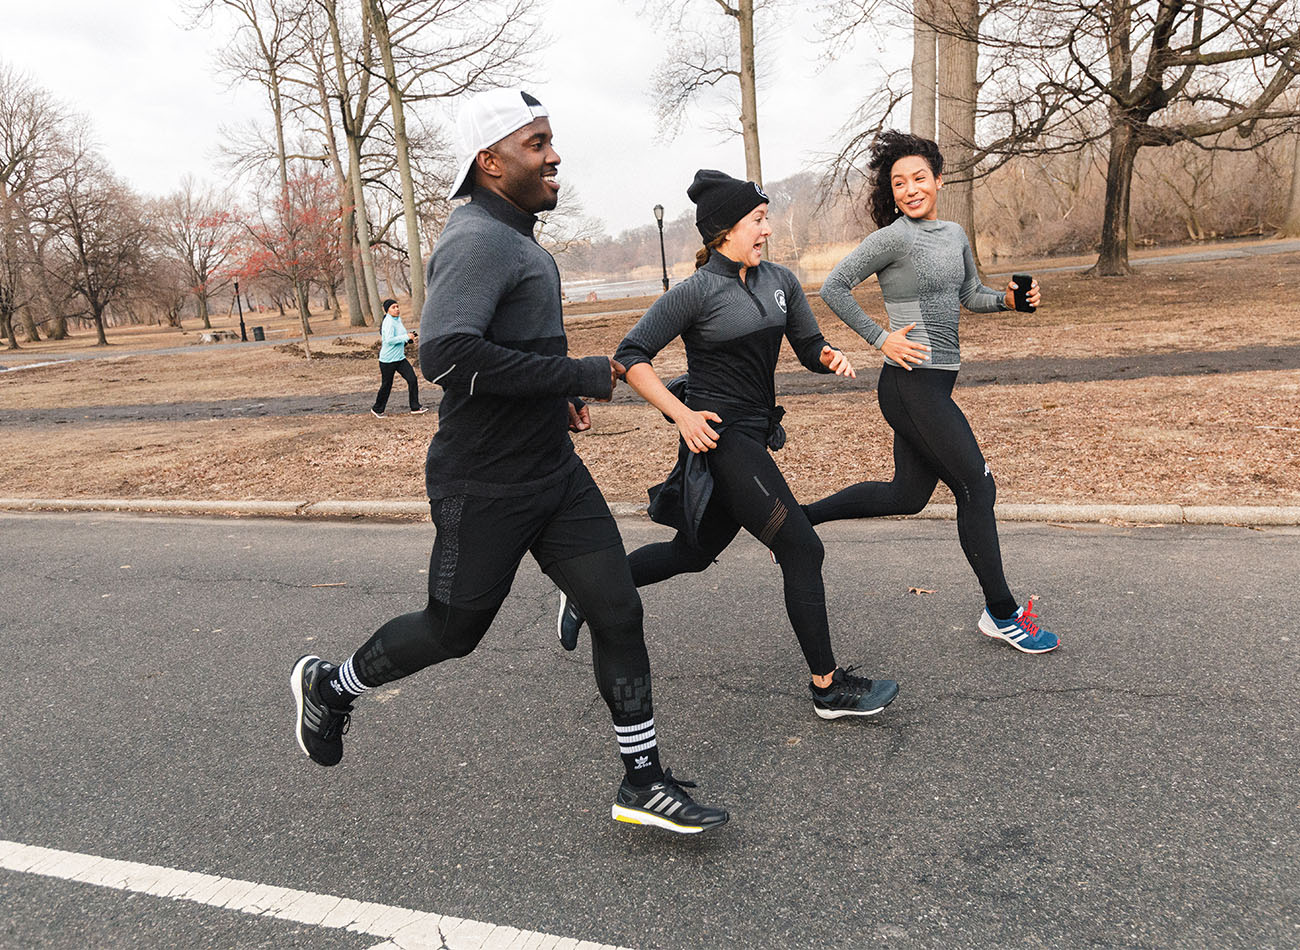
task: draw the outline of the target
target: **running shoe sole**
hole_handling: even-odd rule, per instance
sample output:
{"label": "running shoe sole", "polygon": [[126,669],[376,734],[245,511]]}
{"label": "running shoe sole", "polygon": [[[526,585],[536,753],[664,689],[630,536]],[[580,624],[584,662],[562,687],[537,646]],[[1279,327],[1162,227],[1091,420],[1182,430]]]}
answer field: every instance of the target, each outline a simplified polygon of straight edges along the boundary
{"label": "running shoe sole", "polygon": [[994,628],[990,629],[985,625],[985,617],[982,615],[978,623],[979,632],[987,637],[1005,642],[1020,652],[1035,655],[1053,651],[1059,647],[1060,643],[1059,639],[1052,646],[1040,649],[1027,648],[1014,641],[1011,637]]}
{"label": "running shoe sole", "polygon": [[577,642],[580,631],[581,623],[578,631],[574,633],[571,641],[565,637],[564,626],[564,619],[569,606],[569,600],[564,592],[560,591],[559,609],[557,615],[557,632],[562,648],[570,652],[576,649]]}
{"label": "running shoe sole", "polygon": [[611,806],[611,817],[616,821],[642,826],[655,826],[678,834],[698,834],[725,824],[729,816],[709,825],[690,825],[682,824],[646,810],[615,804]]}
{"label": "running shoe sole", "polygon": [[310,753],[307,748],[302,734],[304,705],[304,697],[302,687],[303,672],[308,663],[321,658],[314,655],[304,655],[296,663],[291,674],[290,685],[296,702],[297,716],[294,730],[296,739],[303,752],[310,757]]}
{"label": "running shoe sole", "polygon": [[896,699],[898,692],[896,687],[893,694],[878,707],[870,710],[838,709],[824,709],[814,705],[815,712],[821,719],[832,720],[849,716],[864,717],[878,714]]}

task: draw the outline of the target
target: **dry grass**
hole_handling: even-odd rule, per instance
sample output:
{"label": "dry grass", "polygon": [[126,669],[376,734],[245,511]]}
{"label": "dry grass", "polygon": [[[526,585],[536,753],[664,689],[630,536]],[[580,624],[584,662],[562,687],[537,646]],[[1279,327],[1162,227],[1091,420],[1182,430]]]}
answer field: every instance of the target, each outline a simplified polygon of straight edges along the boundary
{"label": "dry grass", "polygon": [[[306,359],[269,347],[77,362],[0,375],[0,492],[10,496],[264,498],[421,498],[423,460],[435,416],[372,419],[362,399],[353,412],[188,422],[23,424],[22,410],[366,393],[378,383],[369,344],[334,339],[343,328],[318,320],[313,350],[343,356],[361,351],[363,359]],[[1151,376],[1131,380],[958,387],[957,395],[997,475],[1002,502],[1170,502],[1192,504],[1300,504],[1300,367],[1265,368],[1243,355],[1239,371],[1197,376]],[[1071,274],[1042,279],[1048,307],[1036,313],[964,317],[963,354],[968,363],[1022,358],[1132,356],[1176,350],[1221,351],[1260,345],[1300,348],[1300,254],[1202,264],[1160,265],[1131,280],[1090,280]],[[860,479],[890,477],[890,434],[870,392],[783,396],[790,444],[776,457],[799,497],[812,498]],[[638,402],[593,407],[594,430],[575,439],[579,450],[611,500],[637,501],[669,469],[676,451],[675,433],[653,409]],[[581,317],[581,308],[567,326],[574,354],[610,352],[641,311]],[[874,375],[879,356],[835,320],[814,295],[814,308],[829,337],[846,348],[865,374]],[[113,333],[121,348],[176,345],[177,332]],[[675,344],[655,362],[665,377],[684,368],[684,352]],[[860,295],[869,312],[880,314],[879,294],[869,287]],[[33,346],[33,360],[70,345]],[[799,369],[787,350],[781,370]]]}

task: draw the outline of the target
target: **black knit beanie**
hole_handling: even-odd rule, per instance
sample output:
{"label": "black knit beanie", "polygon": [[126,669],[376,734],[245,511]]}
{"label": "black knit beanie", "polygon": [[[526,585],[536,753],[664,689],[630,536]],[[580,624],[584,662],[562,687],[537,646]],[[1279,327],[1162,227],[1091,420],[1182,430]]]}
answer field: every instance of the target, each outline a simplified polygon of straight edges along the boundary
{"label": "black knit beanie", "polygon": [[738,180],[718,170],[702,169],[696,172],[694,179],[687,192],[690,199],[697,207],[696,220],[697,228],[706,244],[727,231],[756,207],[769,201],[768,197],[755,182]]}
{"label": "black knit beanie", "polygon": [[392,305],[397,303],[398,301],[392,298],[384,300],[381,304],[381,308],[384,313],[387,314],[388,310]]}

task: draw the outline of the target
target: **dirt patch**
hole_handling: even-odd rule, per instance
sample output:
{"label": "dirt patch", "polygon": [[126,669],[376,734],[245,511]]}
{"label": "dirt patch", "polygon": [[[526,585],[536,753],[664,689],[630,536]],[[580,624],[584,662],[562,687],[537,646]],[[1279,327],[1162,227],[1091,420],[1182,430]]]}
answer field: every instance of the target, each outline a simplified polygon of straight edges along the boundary
{"label": "dirt patch", "polygon": [[[1000,501],[1300,505],[1300,253],[1199,264],[1160,265],[1131,280],[1090,280],[1070,273],[1041,278],[1048,306],[1034,314],[963,315],[964,368],[956,391],[998,479]],[[273,347],[201,350],[177,356],[138,356],[64,364],[0,375],[0,491],[14,497],[421,498],[424,459],[436,416],[371,418],[367,400],[379,383],[372,338],[343,337],[344,326],[312,339],[313,360]],[[880,364],[878,355],[810,296],[826,335],[849,353],[862,372],[858,386],[804,372],[788,349],[782,354],[779,380],[790,440],[777,459],[799,497],[811,499],[858,480],[890,477],[892,436],[870,390]],[[614,404],[593,406],[594,429],[574,442],[611,500],[635,501],[670,468],[677,447],[674,431],[657,412],[623,390]],[[634,308],[569,317],[566,324],[573,354],[610,353],[641,312]],[[657,358],[656,367],[665,377],[684,369],[684,350],[676,343]],[[884,310],[873,284],[859,295],[869,314]]]}

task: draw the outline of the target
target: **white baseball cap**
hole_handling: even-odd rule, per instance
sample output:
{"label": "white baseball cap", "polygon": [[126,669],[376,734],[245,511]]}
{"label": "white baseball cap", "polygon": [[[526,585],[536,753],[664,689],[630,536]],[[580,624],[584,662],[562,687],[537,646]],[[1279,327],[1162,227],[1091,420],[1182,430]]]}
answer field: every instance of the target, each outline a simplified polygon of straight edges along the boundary
{"label": "white baseball cap", "polygon": [[450,199],[469,195],[472,182],[470,173],[479,151],[490,147],[537,118],[547,116],[548,112],[537,99],[520,89],[496,89],[477,94],[462,103],[457,116],[458,148],[458,173],[451,188]]}

